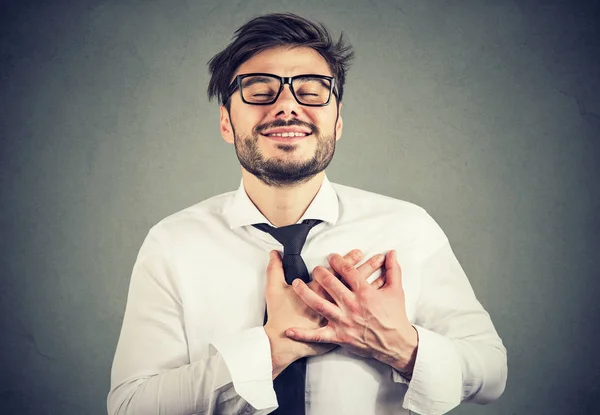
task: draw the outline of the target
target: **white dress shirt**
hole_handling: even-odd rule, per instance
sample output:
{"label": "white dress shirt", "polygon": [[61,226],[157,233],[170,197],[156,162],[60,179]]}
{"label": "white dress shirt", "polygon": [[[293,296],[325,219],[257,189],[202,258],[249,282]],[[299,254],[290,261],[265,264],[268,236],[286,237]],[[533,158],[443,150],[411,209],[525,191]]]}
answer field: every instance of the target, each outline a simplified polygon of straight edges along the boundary
{"label": "white dress shirt", "polygon": [[[256,223],[269,223],[247,196],[242,183],[238,190],[216,196],[166,218],[151,229],[142,246],[133,269],[123,325],[113,363],[108,404],[108,414],[267,414],[278,406],[273,387],[270,344],[263,328],[266,273],[270,250],[282,250],[282,246],[270,235],[251,226]],[[443,414],[465,400],[488,404],[504,391],[507,373],[506,351],[487,313],[478,301],[442,230],[422,208],[410,203],[330,182],[325,177],[320,190],[301,219],[319,219],[324,221],[310,231],[302,253],[309,272],[319,265],[328,267],[327,256],[332,253],[345,254],[355,248],[363,250],[365,260],[375,254],[395,249],[401,267],[408,319],[418,330],[419,344],[412,379],[407,381],[391,367],[376,360],[359,357],[340,347],[324,355],[308,359],[306,385],[306,415],[366,414]]]}

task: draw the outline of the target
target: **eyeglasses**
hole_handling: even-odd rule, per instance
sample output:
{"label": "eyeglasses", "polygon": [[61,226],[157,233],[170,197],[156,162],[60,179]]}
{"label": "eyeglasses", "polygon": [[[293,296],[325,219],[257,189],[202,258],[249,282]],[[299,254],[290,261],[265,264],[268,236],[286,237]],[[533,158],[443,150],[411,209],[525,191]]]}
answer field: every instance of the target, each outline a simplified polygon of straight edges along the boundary
{"label": "eyeglasses", "polygon": [[237,75],[233,82],[229,85],[229,94],[227,98],[228,100],[238,88],[241,92],[240,93],[243,102],[252,105],[269,105],[276,102],[282,91],[285,84],[289,84],[291,93],[299,104],[314,107],[325,106],[329,104],[335,85],[335,79],[329,76],[310,74],[300,75],[292,77],[280,77],[272,74],[264,73],[250,73],[248,74]]}

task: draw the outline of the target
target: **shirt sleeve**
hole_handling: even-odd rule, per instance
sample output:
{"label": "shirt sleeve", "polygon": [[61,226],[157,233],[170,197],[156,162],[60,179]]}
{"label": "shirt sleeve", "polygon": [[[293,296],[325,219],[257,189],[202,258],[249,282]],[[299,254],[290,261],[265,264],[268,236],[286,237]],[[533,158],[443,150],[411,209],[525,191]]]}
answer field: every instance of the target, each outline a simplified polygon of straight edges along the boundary
{"label": "shirt sleeve", "polygon": [[[444,233],[429,215],[425,215],[421,232],[422,265],[421,270],[421,293],[418,301],[414,327],[418,331],[419,343],[415,364],[404,401],[404,407],[423,415],[434,415],[446,413],[464,401],[486,404],[496,399],[504,392],[507,375],[507,361],[506,350],[494,327],[489,315],[476,298],[468,279],[452,250]],[[394,370],[393,375],[395,381],[406,383],[406,379]]]}
{"label": "shirt sleeve", "polygon": [[[272,368],[269,342],[263,327],[252,328],[214,341],[198,353],[190,353],[184,326],[183,310],[177,283],[168,252],[161,244],[158,232],[155,227],[148,235],[141,248],[132,273],[124,319],[111,372],[111,388],[107,398],[108,413],[117,415],[152,414],[186,415],[200,413],[241,414],[266,414],[278,407],[272,381]],[[203,357],[191,362],[190,355]]]}

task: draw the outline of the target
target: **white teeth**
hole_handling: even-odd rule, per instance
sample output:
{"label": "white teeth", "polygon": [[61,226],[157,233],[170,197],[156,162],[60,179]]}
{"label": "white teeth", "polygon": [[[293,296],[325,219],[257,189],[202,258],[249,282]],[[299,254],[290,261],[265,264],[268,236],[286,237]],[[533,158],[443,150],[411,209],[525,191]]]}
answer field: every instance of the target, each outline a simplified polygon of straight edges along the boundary
{"label": "white teeth", "polygon": [[308,135],[306,133],[294,132],[283,132],[285,133],[280,133],[268,134],[268,136],[287,137],[300,137]]}

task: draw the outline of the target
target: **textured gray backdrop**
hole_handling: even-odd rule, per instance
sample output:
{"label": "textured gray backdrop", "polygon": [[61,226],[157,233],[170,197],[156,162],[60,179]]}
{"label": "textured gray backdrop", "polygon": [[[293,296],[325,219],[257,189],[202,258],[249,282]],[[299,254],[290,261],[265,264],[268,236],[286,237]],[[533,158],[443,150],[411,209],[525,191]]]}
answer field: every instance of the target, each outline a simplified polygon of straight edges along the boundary
{"label": "textured gray backdrop", "polygon": [[463,405],[452,414],[600,414],[599,304],[600,228],[600,39],[598,2],[524,1],[339,1],[327,5],[318,0],[281,1],[3,1],[0,10],[0,119],[1,177],[0,410],[2,414],[104,414],[111,363],[125,306],[130,271],[147,229],[165,216],[215,194],[237,188],[240,175],[233,149],[221,140],[218,130],[218,107],[206,101],[207,60],[227,45],[234,29],[263,12],[290,11],[325,21],[336,34],[343,30],[356,48],[356,61],[348,76],[343,113],[346,128],[328,175],[335,181],[412,201],[426,208],[445,229],[482,303],[488,309],[509,351],[509,380],[504,396],[490,407]]}

